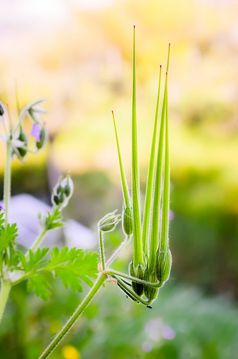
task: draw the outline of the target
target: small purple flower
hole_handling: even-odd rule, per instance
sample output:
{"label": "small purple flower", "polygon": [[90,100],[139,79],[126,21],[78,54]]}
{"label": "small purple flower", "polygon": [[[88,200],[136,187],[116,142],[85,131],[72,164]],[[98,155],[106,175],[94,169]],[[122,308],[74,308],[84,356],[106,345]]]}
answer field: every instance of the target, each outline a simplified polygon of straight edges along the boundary
{"label": "small purple flower", "polygon": [[0,212],[3,211],[4,211],[4,209],[3,205],[0,204]]}
{"label": "small purple flower", "polygon": [[169,326],[165,326],[163,329],[162,334],[163,338],[167,340],[171,340],[175,338],[176,334],[174,330],[170,327]]}
{"label": "small purple flower", "polygon": [[174,218],[174,213],[171,209],[169,212],[169,219],[171,222]]}
{"label": "small purple flower", "polygon": [[35,139],[38,143],[40,141],[41,127],[39,123],[34,123],[32,127],[31,134]]}

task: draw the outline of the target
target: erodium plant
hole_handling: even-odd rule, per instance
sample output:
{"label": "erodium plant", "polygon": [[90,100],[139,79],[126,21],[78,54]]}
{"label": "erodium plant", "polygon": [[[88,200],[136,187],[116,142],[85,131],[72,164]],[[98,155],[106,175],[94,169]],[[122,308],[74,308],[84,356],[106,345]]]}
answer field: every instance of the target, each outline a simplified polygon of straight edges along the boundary
{"label": "erodium plant", "polygon": [[93,277],[95,277],[97,269],[97,255],[94,253],[85,252],[80,249],[63,247],[64,248],[40,248],[47,232],[63,226],[62,211],[67,204],[73,193],[73,183],[71,179],[68,175],[60,177],[53,190],[51,201],[51,209],[46,214],[39,214],[39,219],[41,226],[40,232],[32,244],[30,248],[26,251],[17,244],[18,229],[17,224],[9,222],[11,183],[11,170],[13,156],[22,162],[30,151],[32,153],[39,151],[44,145],[46,140],[46,134],[42,116],[46,112],[41,107],[43,100],[38,100],[29,104],[21,110],[17,102],[17,116],[14,127],[10,117],[7,108],[3,103],[0,103],[0,124],[2,128],[2,132],[1,139],[5,148],[4,183],[4,193],[3,204],[0,210],[0,279],[1,283],[0,298],[0,320],[1,322],[11,289],[26,280],[27,284],[27,290],[46,300],[50,296],[52,289],[52,282],[57,276],[62,282],[65,287],[75,290],[82,290],[82,281],[91,286]]}
{"label": "erodium plant", "polygon": [[[39,357],[41,359],[49,357],[67,334],[101,287],[107,282],[115,284],[133,301],[144,305],[149,308],[158,295],[160,289],[169,278],[172,261],[171,253],[169,247],[169,203],[170,187],[168,113],[168,77],[170,50],[169,45],[164,81],[162,86],[162,67],[160,66],[157,97],[153,130],[143,211],[140,196],[140,183],[137,135],[136,88],[135,27],[133,33],[133,70],[132,93],[132,131],[131,190],[129,188],[124,168],[116,120],[113,111],[112,116],[118,156],[123,199],[123,204],[120,213],[116,210],[105,215],[98,223],[99,251],[99,264],[95,254],[87,252],[74,248],[39,248],[48,230],[62,226],[62,210],[67,204],[72,194],[73,184],[69,176],[60,178],[53,191],[51,200],[53,209],[47,214],[41,216],[42,230],[30,249],[25,253],[18,247],[15,241],[17,236],[17,225],[8,223],[9,204],[11,181],[11,158],[16,155],[21,161],[26,155],[29,150],[29,137],[24,129],[24,125],[28,118],[32,125],[31,135],[34,143],[34,151],[39,150],[45,142],[45,131],[41,116],[43,112],[40,106],[41,100],[32,103],[20,111],[16,128],[13,130],[9,121],[6,106],[0,105],[0,114],[5,133],[3,141],[6,147],[6,154],[4,178],[4,204],[0,217],[1,292],[0,297],[0,315],[2,316],[11,288],[24,280],[28,282],[28,289],[46,300],[50,294],[50,283],[55,277],[59,277],[65,286],[77,290],[81,290],[81,281],[85,282],[92,287],[72,315]],[[108,232],[114,231],[120,223],[124,237],[120,245],[110,257],[106,259],[104,247],[104,238]],[[133,241],[133,253],[128,272],[124,273],[112,269],[111,265],[123,248]],[[93,284],[92,278],[97,276]]]}

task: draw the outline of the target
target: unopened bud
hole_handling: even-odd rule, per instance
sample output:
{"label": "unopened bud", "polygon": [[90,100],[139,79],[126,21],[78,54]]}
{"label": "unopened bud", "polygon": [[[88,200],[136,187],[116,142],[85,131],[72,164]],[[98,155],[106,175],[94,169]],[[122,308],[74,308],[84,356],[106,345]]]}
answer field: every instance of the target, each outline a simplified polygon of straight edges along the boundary
{"label": "unopened bud", "polygon": [[73,193],[73,187],[74,189],[72,178],[71,180],[70,176],[65,176],[67,177],[60,178],[53,191],[51,200],[53,205],[55,206],[59,206],[61,209],[65,207],[68,203],[68,202],[71,197]]}
{"label": "unopened bud", "polygon": [[106,232],[110,232],[114,230],[121,219],[121,215],[116,213],[118,211],[116,210],[114,211],[109,213],[104,216],[98,223],[98,227],[100,231]]}
{"label": "unopened bud", "polygon": [[172,264],[172,257],[170,249],[165,249],[167,250],[158,250],[157,260],[156,265],[156,269],[157,279],[163,284],[169,279],[170,275],[171,268]]}
{"label": "unopened bud", "polygon": [[4,109],[2,105],[0,103],[0,116],[3,116],[4,114]]}
{"label": "unopened bud", "polygon": [[126,235],[131,235],[133,230],[133,226],[132,211],[130,207],[124,207],[123,212],[122,220],[123,230]]}
{"label": "unopened bud", "polygon": [[15,154],[20,161],[25,157],[27,152],[27,148],[28,142],[27,137],[22,128],[21,126],[19,129],[19,132],[14,135],[14,137],[12,137],[12,156]]}
{"label": "unopened bud", "polygon": [[27,137],[22,128],[20,128],[20,132],[18,138],[18,140],[22,142],[23,144],[23,146],[22,147],[18,147],[17,149],[22,159],[23,158],[24,158],[27,152],[27,146],[28,142]]}
{"label": "unopened bud", "polygon": [[44,127],[42,127],[40,131],[39,138],[40,139],[36,142],[36,146],[38,150],[42,148],[44,145],[46,141],[46,132]]}

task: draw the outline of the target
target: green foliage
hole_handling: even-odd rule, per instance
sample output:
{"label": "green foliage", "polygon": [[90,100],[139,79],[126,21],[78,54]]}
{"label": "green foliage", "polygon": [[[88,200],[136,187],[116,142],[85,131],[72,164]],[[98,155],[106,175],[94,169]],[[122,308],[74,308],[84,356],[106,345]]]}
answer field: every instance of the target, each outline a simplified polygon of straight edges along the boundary
{"label": "green foliage", "polygon": [[[96,299],[84,313],[84,316],[80,322],[80,330],[75,330],[74,335],[68,344],[72,345],[80,352],[80,356],[85,359],[95,358],[100,359],[126,359],[130,358],[151,359],[225,359],[236,358],[238,347],[238,324],[237,320],[238,310],[236,306],[230,303],[228,299],[220,297],[207,297],[201,294],[198,290],[186,287],[172,287],[168,284],[159,295],[159,301],[155,303],[152,310],[136,305],[122,294],[118,294],[117,288],[109,287],[105,289],[105,295],[99,294]],[[52,297],[46,302],[37,302],[33,296],[28,297],[28,305],[26,306],[26,294],[21,286],[13,289],[11,306],[6,317],[10,318],[1,329],[0,350],[2,358],[11,359],[22,349],[25,355],[21,358],[35,359],[48,340],[49,330],[53,336],[57,328],[74,309],[81,298],[80,294],[65,290],[62,286],[56,283]],[[17,340],[15,324],[19,321],[21,317],[21,327],[24,332],[24,339]],[[58,349],[51,359],[62,359],[62,348]],[[107,308],[117,308],[111,311]]]}
{"label": "green foliage", "polygon": [[11,244],[13,244],[17,236],[17,226],[14,222],[14,224],[8,224],[0,229],[0,252],[2,252],[7,249],[7,247]]}
{"label": "green foliage", "polygon": [[5,217],[3,212],[1,213],[0,214],[0,258],[1,268],[3,265],[3,263],[8,263],[6,264],[11,265],[14,261],[15,254],[14,251],[15,240],[17,236],[18,232],[17,226],[15,223],[11,224],[5,222]]}
{"label": "green foliage", "polygon": [[46,300],[50,297],[52,293],[51,286],[51,274],[49,273],[36,273],[31,277],[30,277],[27,283],[27,288],[29,292],[33,292],[36,295],[45,300]]}
{"label": "green foliage", "polygon": [[22,258],[22,270],[24,270],[25,276],[28,282],[27,285],[28,290],[34,292],[35,294],[43,299],[48,299],[52,292],[52,282],[55,277],[59,278],[65,287],[77,291],[82,291],[82,281],[83,281],[90,286],[92,285],[92,278],[96,277],[97,267],[97,256],[95,253],[85,252],[80,249],[64,247],[62,248],[54,248],[50,250],[47,248],[39,249],[34,252],[30,250],[29,254],[26,258]]}
{"label": "green foliage", "polygon": [[59,208],[55,207],[51,212],[48,212],[47,216],[43,219],[43,223],[46,229],[49,230],[50,230],[62,227],[63,225],[62,218],[62,214]]}
{"label": "green foliage", "polygon": [[34,272],[45,265],[46,265],[47,261],[46,255],[48,254],[49,250],[48,248],[39,248],[39,249],[35,251],[29,250],[28,255],[27,257],[23,257],[22,259],[22,263],[23,269],[26,273],[29,272]]}

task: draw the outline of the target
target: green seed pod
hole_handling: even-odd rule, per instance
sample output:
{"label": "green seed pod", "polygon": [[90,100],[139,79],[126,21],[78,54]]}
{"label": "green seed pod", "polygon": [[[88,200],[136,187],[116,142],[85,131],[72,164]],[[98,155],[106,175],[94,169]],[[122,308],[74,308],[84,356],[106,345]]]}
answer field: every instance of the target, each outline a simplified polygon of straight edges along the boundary
{"label": "green seed pod", "polygon": [[104,216],[98,223],[98,227],[100,231],[106,232],[110,232],[114,230],[119,222],[120,222],[121,218],[122,217],[118,214],[116,214],[117,210],[114,211],[109,213]]}
{"label": "green seed pod", "polygon": [[[130,275],[136,277],[140,279],[144,279],[144,273],[143,269],[141,265],[138,266],[136,270],[135,269],[133,263],[134,262],[130,262],[129,267],[129,271]],[[143,284],[135,282],[132,281],[132,287],[135,293],[140,296],[143,294],[144,286]]]}
{"label": "green seed pod", "polygon": [[170,277],[170,273],[172,264],[172,257],[170,249],[168,249],[164,251],[160,250],[158,250],[158,252],[156,264],[156,270],[157,278],[161,283],[162,286],[169,278]]}
{"label": "green seed pod", "polygon": [[42,148],[44,146],[46,139],[46,132],[43,126],[40,131],[40,136],[38,137],[40,137],[39,141],[36,142],[36,146],[38,150]]}
{"label": "green seed pod", "polygon": [[130,207],[124,207],[123,211],[122,220],[122,224],[123,230],[126,235],[131,235],[133,230],[133,229],[132,211]]}
{"label": "green seed pod", "polygon": [[[146,285],[144,285],[144,293],[147,298],[148,299],[150,303],[156,299],[158,295],[159,289],[157,288]],[[145,271],[144,277],[146,281],[152,282],[153,283],[157,281],[156,274],[154,273],[150,273],[149,268],[148,270],[148,266]]]}

